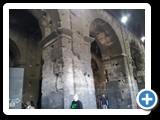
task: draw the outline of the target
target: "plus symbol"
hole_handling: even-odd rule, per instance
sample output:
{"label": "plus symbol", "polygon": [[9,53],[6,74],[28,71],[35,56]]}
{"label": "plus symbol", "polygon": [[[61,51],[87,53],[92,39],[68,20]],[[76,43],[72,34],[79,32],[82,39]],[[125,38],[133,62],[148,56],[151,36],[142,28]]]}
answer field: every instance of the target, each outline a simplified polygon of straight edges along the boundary
{"label": "plus symbol", "polygon": [[152,100],[152,98],[149,98],[149,93],[148,95],[147,93],[145,98],[141,98],[143,99],[141,100],[146,102],[146,105],[148,105],[150,100],[151,102]]}

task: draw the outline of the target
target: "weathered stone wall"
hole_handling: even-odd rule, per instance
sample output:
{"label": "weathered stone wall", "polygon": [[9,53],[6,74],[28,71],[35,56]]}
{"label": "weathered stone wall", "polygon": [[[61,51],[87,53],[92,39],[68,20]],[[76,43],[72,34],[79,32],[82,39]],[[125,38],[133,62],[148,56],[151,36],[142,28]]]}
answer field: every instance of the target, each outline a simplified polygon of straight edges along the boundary
{"label": "weathered stone wall", "polygon": [[[64,73],[61,75],[70,76],[69,79],[71,79],[70,84],[68,82],[64,82],[64,93],[67,91],[70,93],[67,98],[65,94],[64,95],[64,108],[68,108],[72,100],[70,98],[74,93],[78,93],[80,99],[83,103],[85,108],[96,108],[95,101],[95,91],[94,84],[93,75],[91,67],[91,61],[90,44],[94,39],[90,38],[90,26],[93,21],[97,18],[99,18],[103,20],[112,27],[117,37],[119,44],[114,44],[115,46],[119,45],[122,51],[110,50],[109,54],[115,51],[113,56],[112,53],[108,58],[107,54],[103,54],[102,54],[105,66],[110,75],[110,70],[115,73],[111,75],[108,78],[110,82],[108,84],[108,90],[113,88],[113,94],[117,94],[119,96],[114,96],[113,98],[116,99],[116,104],[111,102],[110,108],[135,108],[136,88],[133,77],[132,70],[132,66],[130,65],[131,61],[131,56],[129,46],[129,42],[125,39],[127,38],[124,29],[117,20],[105,11],[101,10],[75,10],[58,10],[60,18],[60,27],[70,29],[73,33],[71,37],[69,46],[66,50],[66,45],[61,48],[64,59],[62,60],[65,65],[65,59],[70,65],[70,73]],[[101,43],[102,45],[100,49],[102,53],[104,53],[108,49]],[[120,56],[121,59],[113,60],[115,56]],[[107,66],[105,60],[110,60]],[[112,85],[112,78],[115,85],[116,86]],[[91,104],[87,104],[89,98]],[[109,95],[112,96],[112,92],[109,92]],[[69,89],[68,88],[69,86],[73,86]],[[113,101],[111,96],[110,101]],[[115,65],[111,67],[112,63]],[[62,43],[66,43],[63,40]],[[86,95],[81,94],[85,93]]]}
{"label": "weathered stone wall", "polygon": [[[57,34],[57,37],[49,38],[51,37],[45,38],[42,42],[48,41],[46,39],[50,39],[50,41],[44,44],[43,51],[43,58],[44,62],[42,71],[43,75],[42,86],[42,108],[70,108],[71,103],[73,98],[73,94],[76,93],[79,95],[79,98],[83,103],[84,108],[88,109],[89,108],[96,108],[95,99],[95,94],[94,87],[93,76],[91,68],[91,59],[90,48],[90,44],[84,41],[84,38],[80,36],[76,33],[70,34],[72,31],[68,29],[63,28],[59,28],[58,30],[53,33],[53,34]],[[57,82],[57,74],[60,78],[60,81],[63,81],[58,85]],[[56,86],[62,86],[60,88],[56,90]],[[69,31],[69,35],[63,31]],[[57,96],[55,95],[53,94],[57,94]]]}
{"label": "weathered stone wall", "polygon": [[72,32],[68,30],[68,32],[66,32],[67,30],[59,28],[51,34],[42,40],[41,43],[43,50],[43,60],[44,62],[42,72],[43,73],[42,78],[42,108],[45,109],[58,109],[69,108],[70,106],[70,101],[72,101],[72,96],[74,93],[73,88],[74,90],[73,83],[73,76],[72,63],[71,44],[71,37]]}
{"label": "weathered stone wall", "polygon": [[134,77],[137,81],[139,83],[144,82],[145,78],[145,52],[143,43],[138,39],[132,37],[131,39],[130,46],[132,61],[133,71]]}
{"label": "weathered stone wall", "polygon": [[97,97],[103,95],[101,94],[105,94],[106,92],[106,85],[108,81],[108,74],[107,70],[105,71],[103,61],[102,63],[102,58],[100,58],[100,57],[95,54],[97,53],[92,53],[92,60],[91,65],[92,63],[92,68],[94,79],[95,85],[96,95]]}
{"label": "weathered stone wall", "polygon": [[129,86],[129,82],[127,76],[124,63],[124,56],[118,56],[116,57],[111,59],[107,61],[104,61],[105,66],[105,70],[106,68],[108,72],[108,80],[109,80],[107,84],[107,91],[109,102],[109,107],[112,108],[118,108],[123,109],[123,108],[127,109],[132,107],[131,102],[131,94],[129,90],[130,90]]}
{"label": "weathered stone wall", "polygon": [[125,30],[125,29],[122,30],[123,34],[125,43],[125,47],[128,57],[128,59],[130,67],[130,74],[132,74],[133,78],[138,84],[138,86],[142,86],[140,88],[142,89],[143,88],[144,90],[145,86],[144,82],[145,80],[145,52],[144,43],[130,32]]}
{"label": "weathered stone wall", "polygon": [[[85,38],[77,33],[74,33],[73,38],[73,44],[77,44],[78,45],[73,45],[73,53],[74,57],[73,62],[73,66],[75,86],[75,93],[77,93],[81,96],[78,98],[80,98],[84,105],[84,108],[89,109],[96,108],[95,99],[95,89],[92,70],[91,67],[91,58],[90,47],[90,43],[84,41]],[[79,39],[80,38],[82,39]]]}
{"label": "weathered stone wall", "polygon": [[[14,26],[10,26],[10,39],[14,41],[19,49],[21,57],[19,65],[25,68],[24,85],[24,100],[34,100],[37,104],[40,88],[39,90],[40,78],[42,77],[42,85],[41,90],[42,94],[41,103],[43,109],[69,109],[72,101],[73,94],[77,93],[84,106],[84,109],[93,109],[97,108],[96,105],[95,88],[93,74],[91,66],[91,44],[94,40],[98,43],[102,56],[101,66],[105,67],[101,71],[101,76],[103,80],[107,78],[106,87],[106,94],[108,95],[110,108],[136,108],[136,101],[135,101],[137,90],[136,82],[134,78],[136,76],[137,80],[139,81],[138,77],[144,77],[143,73],[144,69],[140,70],[133,75],[133,71],[135,71],[133,63],[138,60],[133,60],[133,55],[131,45],[132,40],[139,40],[130,33],[126,31],[118,20],[104,10],[87,10],[80,9],[62,10],[64,9],[56,10],[42,10],[29,10],[39,22],[42,34],[42,39],[40,43],[42,51],[39,48],[39,37],[29,33],[27,33],[19,28]],[[138,49],[144,59],[144,48],[138,43]],[[42,54],[43,64],[41,61],[41,52]],[[144,64],[142,58],[142,66]],[[41,65],[43,66],[41,71]],[[40,75],[40,71],[42,75]]]}
{"label": "weathered stone wall", "polygon": [[42,84],[42,107],[43,109],[56,108],[62,108],[64,107],[63,102],[64,97],[63,88],[63,82],[61,77],[62,71],[62,52],[61,48],[62,44],[61,45],[62,41],[59,39],[58,38],[55,42],[49,45],[45,48],[43,50],[43,60],[44,62],[42,70],[42,79],[43,77]]}
{"label": "weathered stone wall", "polygon": [[[127,82],[125,84],[126,87],[124,87],[124,85],[119,88],[121,89],[128,89],[123,91],[129,92],[123,94],[127,94],[126,100],[122,101],[124,100],[120,101],[127,104],[118,107],[123,108],[132,108],[130,107],[136,108],[135,97],[136,99],[137,89],[136,82],[133,77],[133,72],[131,62],[131,57],[129,41],[127,41],[128,39],[128,35],[129,34],[125,33],[125,30],[119,22],[109,14],[105,11],[101,10],[71,10],[71,20],[73,24],[71,24],[71,27],[81,35],[85,35],[87,34],[89,35],[89,27],[94,19],[99,18],[103,20],[110,25],[113,29],[115,33],[118,38],[119,43],[122,50],[121,53],[125,57],[123,60],[124,64],[121,65],[123,65],[123,69],[119,68],[119,70],[118,72],[122,70],[126,75],[127,76],[122,79],[126,79]],[[102,55],[104,60],[105,59],[109,59],[116,56],[120,55],[120,53],[116,52],[117,47],[112,47],[116,49],[114,50],[114,49],[110,51],[110,53],[106,54],[106,55],[102,53],[105,53],[104,51],[107,51],[107,48],[104,49],[105,45],[102,45],[100,49],[101,49]],[[111,53],[114,53],[114,54],[110,54],[112,55],[108,57],[107,55]],[[79,22],[80,20],[81,22],[81,23]],[[117,43],[116,46],[118,45]],[[115,51],[115,53],[114,52],[112,51]],[[75,19],[75,23],[74,21]],[[113,37],[112,39],[114,39]],[[110,64],[112,64],[111,62]],[[118,74],[117,72],[116,74]],[[120,77],[119,75],[118,77]],[[129,87],[130,86],[132,87]]]}

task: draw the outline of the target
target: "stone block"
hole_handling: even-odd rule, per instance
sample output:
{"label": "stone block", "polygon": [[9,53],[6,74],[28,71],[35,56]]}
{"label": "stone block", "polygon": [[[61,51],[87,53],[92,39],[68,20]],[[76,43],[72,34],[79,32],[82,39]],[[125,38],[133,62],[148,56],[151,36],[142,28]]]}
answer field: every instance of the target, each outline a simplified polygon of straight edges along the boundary
{"label": "stone block", "polygon": [[53,67],[54,63],[49,60],[46,60],[43,65],[42,68],[42,78],[51,77],[53,76]]}
{"label": "stone block", "polygon": [[62,47],[64,47],[70,49],[72,48],[72,44],[71,41],[72,43],[71,39],[65,38],[63,36],[62,41]]}
{"label": "stone block", "polygon": [[73,52],[71,51],[72,50],[66,47],[62,47],[62,54],[64,58],[72,58],[73,56]]}
{"label": "stone block", "polygon": [[64,107],[64,98],[63,91],[59,92],[52,92],[47,95],[48,96],[43,96],[42,94],[42,105],[41,103],[42,109],[63,109]]}
{"label": "stone block", "polygon": [[60,9],[58,10],[59,14],[59,15],[61,19],[60,21],[62,22],[60,22],[61,26],[65,26],[65,27],[70,29],[70,25],[71,27],[70,22],[70,14],[69,10],[65,9]]}
{"label": "stone block", "polygon": [[68,58],[63,58],[63,66],[62,70],[63,68],[63,73],[73,73],[73,66],[72,59]]}
{"label": "stone block", "polygon": [[56,86],[55,88],[56,84],[55,86],[56,82],[56,77],[55,76],[53,77],[49,77],[42,79],[42,95],[45,96],[49,94],[51,92],[55,92],[56,90]]}

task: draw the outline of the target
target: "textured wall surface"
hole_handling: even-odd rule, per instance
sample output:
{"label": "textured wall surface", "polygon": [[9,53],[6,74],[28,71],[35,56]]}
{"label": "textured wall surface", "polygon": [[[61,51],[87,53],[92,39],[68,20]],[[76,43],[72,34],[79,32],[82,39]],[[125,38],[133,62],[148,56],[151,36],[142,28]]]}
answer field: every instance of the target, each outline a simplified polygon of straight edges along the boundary
{"label": "textured wall surface", "polygon": [[[69,109],[75,93],[79,94],[79,99],[82,101],[84,109],[96,109],[97,107],[96,101],[98,96],[105,94],[108,96],[109,104],[109,108],[118,109],[125,109],[136,108],[136,95],[138,91],[137,83],[140,89],[143,89],[144,75],[144,46],[141,45],[140,40],[133,35],[123,27],[120,22],[105,10],[90,10],[76,9],[66,10],[62,9],[56,10],[34,9],[36,10],[28,10],[37,21],[39,28],[28,26],[34,31],[39,29],[41,31],[41,35],[35,33],[31,34],[28,30],[24,31],[22,27],[16,27],[14,21],[10,23],[10,38],[17,46],[20,52],[19,66],[25,67],[23,93],[25,101],[34,99],[35,104],[40,100],[41,108],[46,109]],[[12,55],[9,59],[12,60]],[[40,82],[42,79],[42,85]]]}

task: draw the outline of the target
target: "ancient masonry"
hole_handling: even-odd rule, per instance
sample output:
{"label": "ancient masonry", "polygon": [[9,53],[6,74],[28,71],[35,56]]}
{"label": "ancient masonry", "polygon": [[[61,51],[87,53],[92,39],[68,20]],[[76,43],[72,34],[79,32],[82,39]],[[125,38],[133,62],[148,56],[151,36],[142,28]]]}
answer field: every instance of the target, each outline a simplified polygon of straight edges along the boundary
{"label": "ancient masonry", "polygon": [[139,39],[137,38],[123,27],[119,21],[106,10],[78,10],[70,9],[72,10],[62,9],[57,10],[55,9],[32,9],[28,10],[10,10],[10,22],[9,35],[10,41],[10,67],[20,67],[24,68],[23,97],[23,101],[33,100],[36,105],[40,100],[40,105],[42,109],[68,109],[71,103],[73,94],[77,93],[84,106],[84,109],[97,109],[97,97],[103,94],[107,94],[109,101],[109,109],[129,109],[136,108],[136,95],[138,91],[144,87],[144,47]]}

